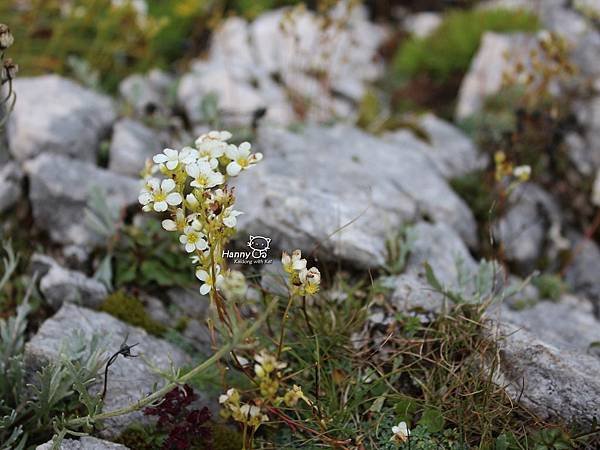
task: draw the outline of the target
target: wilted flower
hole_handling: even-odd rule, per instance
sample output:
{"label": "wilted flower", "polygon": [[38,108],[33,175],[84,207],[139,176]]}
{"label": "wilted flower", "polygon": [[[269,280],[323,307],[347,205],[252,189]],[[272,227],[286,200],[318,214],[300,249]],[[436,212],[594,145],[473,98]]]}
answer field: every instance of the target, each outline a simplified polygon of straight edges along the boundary
{"label": "wilted flower", "polygon": [[149,211],[153,209],[157,212],[163,212],[167,210],[169,205],[176,206],[182,202],[182,198],[180,194],[176,192],[172,192],[176,186],[175,181],[171,179],[162,180],[162,182],[155,178],[150,178],[146,183],[138,198],[140,204],[143,204],[143,211]]}
{"label": "wilted flower", "polygon": [[9,80],[10,80],[14,79],[18,71],[18,65],[14,64],[12,58],[7,58],[3,61],[2,74],[2,79]]}
{"label": "wilted flower", "polygon": [[260,152],[252,155],[250,154],[251,144],[247,142],[243,142],[238,148],[234,145],[229,145],[225,153],[226,155],[231,161],[227,166],[226,170],[228,175],[233,176],[237,176],[241,171],[249,168],[261,160],[263,156]]}
{"label": "wilted flower", "polygon": [[288,407],[292,407],[296,405],[301,398],[304,401],[309,405],[312,404],[308,398],[304,394],[301,387],[293,384],[293,388],[288,391],[284,394],[283,401]]}
{"label": "wilted flower", "polygon": [[226,274],[222,283],[220,287],[225,294],[226,298],[231,299],[234,301],[243,299],[247,292],[248,288],[244,274],[242,272],[235,270],[229,270]]}
{"label": "wilted flower", "polygon": [[8,26],[4,24],[0,23],[0,50],[4,50],[11,46],[14,42],[14,38]]}

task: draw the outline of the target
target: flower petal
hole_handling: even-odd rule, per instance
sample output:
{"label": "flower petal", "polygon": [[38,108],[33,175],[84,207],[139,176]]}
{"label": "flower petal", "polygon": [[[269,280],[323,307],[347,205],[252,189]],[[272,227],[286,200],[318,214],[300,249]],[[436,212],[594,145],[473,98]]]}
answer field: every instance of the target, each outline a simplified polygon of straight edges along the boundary
{"label": "flower petal", "polygon": [[228,175],[233,176],[237,176],[240,172],[242,168],[237,162],[233,161],[227,165],[226,172],[227,170]]}
{"label": "flower petal", "polygon": [[200,288],[200,294],[205,295],[206,295],[210,292],[211,288],[211,286],[207,284],[203,284]]}
{"label": "flower petal", "polygon": [[172,191],[175,187],[176,185],[174,180],[170,178],[166,179],[164,179],[161,183],[161,190],[163,193],[167,193]]}
{"label": "flower petal", "polygon": [[225,153],[225,154],[229,159],[233,160],[237,159],[238,155],[238,148],[234,145],[229,145],[226,150]]}
{"label": "flower petal", "polygon": [[159,201],[161,202],[155,202],[154,205],[154,210],[157,212],[162,212],[166,211],[168,207],[167,202],[163,201]]}
{"label": "flower petal", "polygon": [[167,148],[163,150],[163,152],[169,159],[173,159],[177,158],[178,154],[178,151],[173,149]]}
{"label": "flower petal", "polygon": [[150,193],[146,191],[142,191],[144,192],[141,192],[138,198],[139,203],[143,205],[147,205],[149,203],[153,200],[153,195]]}
{"label": "flower petal", "polygon": [[174,206],[179,205],[182,201],[182,197],[179,193],[173,192],[169,194],[168,194],[166,198],[166,201],[169,205]]}
{"label": "flower petal", "polygon": [[158,164],[163,163],[164,163],[169,160],[168,159],[167,156],[161,153],[153,156],[153,161]]}
{"label": "flower petal", "polygon": [[170,231],[175,231],[177,230],[177,226],[176,222],[170,219],[166,219],[162,221],[162,226],[165,230]]}

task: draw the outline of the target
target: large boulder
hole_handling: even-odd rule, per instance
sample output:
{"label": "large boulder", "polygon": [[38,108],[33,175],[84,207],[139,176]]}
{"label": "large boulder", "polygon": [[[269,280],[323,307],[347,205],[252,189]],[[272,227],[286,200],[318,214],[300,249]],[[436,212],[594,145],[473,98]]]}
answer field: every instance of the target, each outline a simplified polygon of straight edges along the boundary
{"label": "large boulder", "polygon": [[144,116],[157,114],[166,115],[170,110],[172,102],[171,91],[175,81],[167,74],[155,68],[146,75],[138,74],[132,75],[124,79],[119,86],[119,92],[127,104],[131,106],[138,116]]}
{"label": "large boulder", "polygon": [[255,111],[266,108],[266,119],[272,123],[287,124],[298,118],[321,121],[351,115],[354,104],[364,95],[366,82],[375,80],[383,72],[377,50],[387,34],[383,28],[370,22],[363,6],[349,6],[347,2],[341,2],[330,14],[330,23],[310,11],[283,9],[267,12],[250,23],[238,17],[229,18],[214,32],[207,60],[198,61],[192,65],[192,71],[183,77],[178,90],[178,100],[193,123],[203,121],[202,101],[210,94],[216,94],[221,115],[224,120],[249,124]]}
{"label": "large boulder", "polygon": [[565,350],[572,350],[587,353],[592,351],[595,343],[600,342],[600,322],[594,317],[592,304],[587,300],[581,299],[571,295],[565,295],[558,301],[541,300],[528,309],[514,310],[507,308],[501,309],[499,319],[522,328],[547,344]]}
{"label": "large boulder", "polygon": [[384,263],[386,256],[385,240],[404,223],[426,217],[436,222],[444,222],[471,245],[475,245],[476,227],[472,214],[466,205],[450,188],[425,155],[415,150],[411,140],[407,145],[389,143],[348,126],[339,125],[332,128],[309,126],[297,134],[282,128],[262,128],[259,133],[257,147],[266,154],[264,160],[247,174],[239,178],[236,190],[239,208],[246,213],[240,217],[241,228],[253,235],[268,236],[273,239],[273,244],[286,249],[299,248],[310,250],[316,247],[324,257],[344,259],[362,267],[375,267]]}
{"label": "large boulder", "polygon": [[[483,35],[479,49],[471,64],[470,68],[463,80],[459,92],[456,110],[456,119],[464,119],[480,111],[484,104],[486,97],[497,93],[502,87],[504,72],[513,67],[517,61],[527,60],[529,53],[537,44],[535,36],[521,33],[509,34],[503,34],[492,32],[487,32]],[[509,60],[505,55],[510,55]]]}
{"label": "large boulder", "polygon": [[[592,418],[600,416],[600,359],[584,352],[557,347],[542,340],[522,327],[504,323],[499,323],[490,332],[490,339],[498,340],[500,363],[495,379],[496,384],[505,387],[508,394],[543,419],[557,418],[568,422],[591,423]],[[559,321],[565,320],[562,316]]]}
{"label": "large boulder", "polygon": [[[462,176],[470,172],[485,168],[487,159],[484,155],[479,154],[477,149],[472,140],[456,127],[428,112],[420,118],[416,125],[425,135],[423,140],[414,139],[414,147],[423,153],[445,178],[449,179]],[[385,140],[402,144],[410,140],[407,129],[385,134]]]}
{"label": "large boulder", "polygon": [[502,243],[505,257],[526,274],[532,271],[538,266],[539,258],[544,255],[545,247],[552,245],[549,233],[551,229],[560,229],[561,215],[559,207],[549,193],[536,184],[532,183],[525,183],[514,189],[510,195],[508,211],[498,220],[495,232],[496,239]]}
{"label": "large boulder", "polygon": [[572,255],[565,272],[565,279],[573,291],[580,295],[587,297],[595,304],[595,310],[596,314],[600,315],[600,267],[597,265],[600,260],[600,249],[594,241],[580,237],[573,239]]}
{"label": "large boulder", "polygon": [[597,170],[600,170],[600,95],[595,95],[589,99],[576,105],[575,112],[583,132],[581,137],[584,150],[584,155],[591,160]]}
{"label": "large boulder", "polygon": [[467,247],[456,231],[444,223],[433,224],[422,222],[415,224],[413,230],[416,237],[411,246],[411,251],[405,269],[406,273],[417,275],[423,279],[425,275],[425,265],[429,264],[436,278],[444,288],[456,290],[460,288],[459,283],[461,279],[475,275],[478,269],[478,265],[471,255]]}
{"label": "large boulder", "polygon": [[32,272],[37,272],[41,276],[39,286],[40,291],[46,300],[53,308],[58,309],[64,302],[69,302],[92,308],[98,308],[108,294],[106,286],[97,280],[89,277],[83,273],[63,267],[51,258],[43,255],[34,255],[32,258]]}
{"label": "large boulder", "polygon": [[[122,445],[107,441],[88,436],[85,436],[78,440],[70,439],[64,439],[61,443],[59,450],[126,450],[129,448]],[[53,444],[51,440],[49,442],[36,447],[36,450],[51,450]]]}
{"label": "large boulder", "polygon": [[159,133],[139,122],[131,119],[126,118],[117,122],[114,127],[109,156],[109,169],[113,172],[134,177],[138,176],[144,167],[146,160],[151,159],[153,155],[161,152],[163,148],[163,143]]}
{"label": "large boulder", "polygon": [[[102,340],[106,358],[117,352],[126,338],[129,345],[138,344],[131,353],[144,355],[136,358],[118,357],[109,370],[108,387],[103,410],[110,411],[127,406],[145,397],[164,381],[145,360],[160,370],[169,370],[171,366],[181,367],[191,361],[181,350],[165,341],[151,336],[143,329],[131,326],[105,313],[97,312],[68,303],[65,303],[55,315],[44,322],[30,342],[26,343],[25,356],[27,370],[31,372],[60,357],[65,341],[77,334],[85,341],[91,341],[94,335],[99,336]],[[105,420],[103,429],[101,433],[103,437],[114,437],[130,424],[136,422],[146,422],[142,411],[138,411]],[[91,388],[93,393],[101,393],[105,376],[101,373]]]}
{"label": "large boulder", "polygon": [[85,88],[67,79],[54,75],[48,75],[32,78],[19,78],[15,80],[14,85],[18,100],[8,122],[8,135],[10,150],[15,158],[22,161],[32,158],[42,153],[53,153],[95,163],[99,144],[102,137],[107,135],[116,117],[116,110],[110,98]]}
{"label": "large boulder", "polygon": [[49,233],[52,240],[62,244],[74,244],[86,247],[103,244],[102,237],[86,223],[85,210],[88,202],[95,189],[103,195],[109,208],[115,211],[136,203],[140,185],[138,180],[113,173],[107,170],[62,156],[46,153],[24,164],[30,183],[29,195],[36,225]]}

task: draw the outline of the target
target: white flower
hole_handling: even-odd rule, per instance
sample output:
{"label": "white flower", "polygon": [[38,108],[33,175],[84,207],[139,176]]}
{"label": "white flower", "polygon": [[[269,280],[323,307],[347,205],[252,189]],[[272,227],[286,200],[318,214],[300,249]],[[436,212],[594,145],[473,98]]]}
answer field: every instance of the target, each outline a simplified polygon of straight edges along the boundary
{"label": "white flower", "polygon": [[181,150],[181,151],[179,156],[180,160],[183,164],[189,164],[193,163],[199,158],[197,150],[191,147],[187,146]]}
{"label": "white flower", "polygon": [[225,152],[228,145],[226,141],[232,137],[231,133],[224,131],[213,131],[202,135],[194,142],[198,151],[199,158],[204,158],[209,162],[212,168],[216,168],[218,164],[217,158],[221,157]]}
{"label": "white flower", "polygon": [[240,396],[237,390],[233,388],[230,388],[226,393],[219,396],[219,403],[222,404],[227,403],[231,403],[235,404],[239,403]]}
{"label": "white flower", "polygon": [[302,269],[299,274],[300,281],[304,284],[305,283],[316,284],[320,284],[321,276],[319,271],[316,267],[312,267],[309,269]]}
{"label": "white flower", "polygon": [[522,181],[526,181],[530,178],[531,172],[531,167],[527,165],[521,165],[523,166],[518,166],[514,168],[513,173],[514,176]]}
{"label": "white flower", "polygon": [[201,224],[196,220],[194,220],[191,225],[184,228],[184,234],[180,236],[179,240],[185,247],[186,252],[191,253],[197,250],[201,251],[207,249],[208,245],[204,233],[201,232]]}
{"label": "white flower", "polygon": [[191,186],[203,189],[211,188],[224,182],[224,176],[219,172],[213,171],[209,162],[201,160],[186,167],[186,171],[189,176],[193,178]]}
{"label": "white flower", "polygon": [[260,353],[255,355],[254,358],[257,363],[254,368],[256,374],[259,378],[263,378],[266,375],[271,373],[276,370],[284,369],[287,365],[287,363],[278,361],[277,358],[263,349]]}
{"label": "white flower", "polygon": [[174,206],[179,205],[182,201],[182,196],[176,192],[172,192],[176,186],[175,181],[171,179],[166,179],[161,182],[155,178],[151,178],[146,181],[145,186],[139,195],[138,200],[143,206],[143,211],[149,211],[153,209],[157,212],[163,212],[167,210],[169,205]]}
{"label": "white flower", "polygon": [[177,168],[180,162],[184,164],[188,164],[192,163],[197,156],[190,147],[186,147],[180,153],[176,150],[168,148],[164,149],[163,153],[158,154],[153,157],[153,161],[158,164],[164,164],[168,170],[173,170]]}
{"label": "white flower", "polygon": [[312,267],[309,269],[302,269],[299,274],[299,278],[303,286],[306,295],[313,295],[318,292],[321,279],[321,275],[319,271],[316,267]]}
{"label": "white flower", "polygon": [[244,213],[233,209],[233,206],[226,208],[223,214],[223,222],[226,226],[230,228],[234,228],[237,224],[237,217],[242,214]]}
{"label": "white flower", "polygon": [[307,263],[306,259],[301,258],[301,251],[297,249],[293,251],[291,257],[287,252],[283,252],[281,260],[285,271],[289,273],[293,273],[295,271],[300,271],[306,268]]}
{"label": "white flower", "polygon": [[186,219],[182,208],[177,208],[176,213],[175,220],[170,219],[166,219],[162,221],[162,226],[165,230],[170,231],[175,231],[179,229],[183,229],[186,223]]}
{"label": "white flower", "polygon": [[393,435],[390,441],[395,442],[399,444],[402,443],[407,442],[410,436],[410,431],[407,426],[406,422],[402,421],[396,426],[392,426],[392,431]]}
{"label": "white flower", "polygon": [[203,295],[207,295],[214,287],[218,288],[224,279],[223,275],[219,274],[221,269],[219,265],[215,265],[215,273],[216,271],[215,282],[216,286],[213,285],[213,279],[212,274],[207,271],[203,269],[198,269],[196,272],[196,276],[199,280],[203,282],[200,288],[200,293]]}
{"label": "white flower", "polygon": [[238,148],[234,145],[229,145],[226,151],[226,156],[232,161],[227,165],[226,172],[231,176],[237,176],[241,171],[249,168],[261,160],[263,156],[260,152],[252,155],[250,153],[251,145],[247,142],[243,142]]}

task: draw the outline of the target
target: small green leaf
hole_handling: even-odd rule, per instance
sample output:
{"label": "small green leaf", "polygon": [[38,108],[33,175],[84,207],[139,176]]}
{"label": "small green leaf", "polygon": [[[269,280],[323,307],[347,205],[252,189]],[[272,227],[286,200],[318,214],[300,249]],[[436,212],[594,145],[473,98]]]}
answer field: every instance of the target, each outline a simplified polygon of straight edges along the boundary
{"label": "small green leaf", "polygon": [[443,292],[444,291],[443,287],[436,277],[434,272],[431,266],[430,266],[428,262],[424,263],[426,278],[427,282],[434,288],[439,292]]}
{"label": "small green leaf", "polygon": [[419,419],[419,424],[423,426],[431,433],[436,433],[442,431],[444,426],[444,420],[443,416],[439,410],[435,408],[429,408],[424,411],[420,420]]}
{"label": "small green leaf", "polygon": [[409,397],[405,397],[397,401],[394,407],[395,411],[398,421],[404,421],[410,423],[412,420],[413,415],[417,408],[417,405],[415,401]]}
{"label": "small green leaf", "polygon": [[379,413],[381,410],[383,406],[386,399],[385,396],[381,396],[375,399],[375,400],[369,409],[369,411]]}

